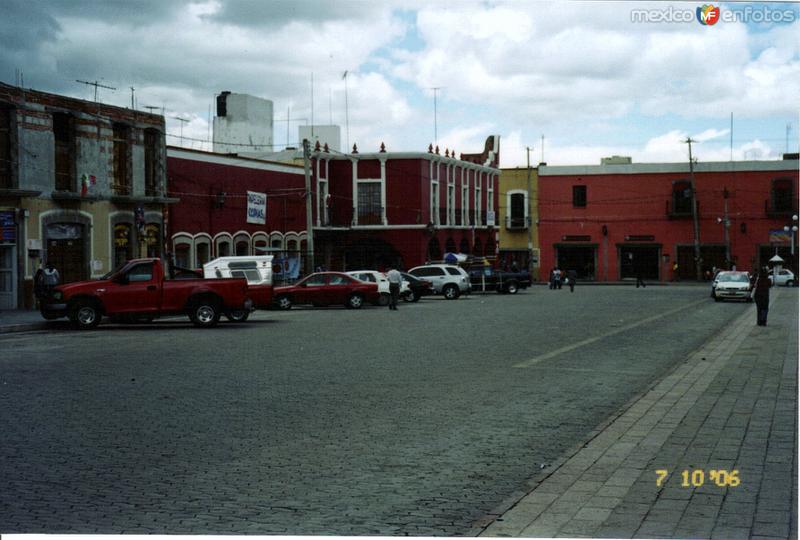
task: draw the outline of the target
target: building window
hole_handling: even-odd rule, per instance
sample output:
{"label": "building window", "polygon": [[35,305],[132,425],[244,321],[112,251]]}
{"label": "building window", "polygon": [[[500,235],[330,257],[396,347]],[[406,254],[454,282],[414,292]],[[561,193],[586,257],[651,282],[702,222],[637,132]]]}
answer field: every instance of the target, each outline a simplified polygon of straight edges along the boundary
{"label": "building window", "polygon": [[692,214],[692,196],[691,183],[682,181],[673,183],[672,199],[673,205],[673,214]]}
{"label": "building window", "polygon": [[438,239],[434,237],[429,241],[428,248],[428,258],[432,261],[441,260],[442,256],[440,245]]}
{"label": "building window", "polygon": [[119,267],[127,261],[133,258],[133,223],[119,223],[114,226],[114,268]]}
{"label": "building window", "polygon": [[147,257],[157,258],[161,258],[161,226],[157,223],[147,223],[145,227],[145,239],[147,251]]}
{"label": "building window", "polygon": [[55,145],[55,154],[54,158],[55,174],[55,189],[58,191],[74,191],[73,179],[73,162],[74,158],[73,145],[73,124],[71,116],[65,113],[53,113],[53,129]]}
{"label": "building window", "polygon": [[466,226],[470,225],[469,220],[469,199],[468,194],[469,190],[468,181],[468,173],[467,175],[467,180],[462,186],[462,224]]}
{"label": "building window", "polygon": [[160,139],[160,133],[154,129],[146,129],[144,132],[144,140],[145,150],[144,154],[145,172],[145,196],[154,197],[158,195],[158,142]]}
{"label": "building window", "polygon": [[13,109],[6,107],[0,106],[0,189],[13,187],[12,176],[12,124],[11,122]]}
{"label": "building window", "polygon": [[448,185],[447,207],[448,209],[448,222],[447,224],[451,226],[455,224],[455,186],[451,184],[452,185]]}
{"label": "building window", "polygon": [[182,268],[191,268],[191,245],[187,243],[180,243],[175,245],[175,251],[174,255],[175,265]]}
{"label": "building window", "polygon": [[225,257],[230,256],[231,250],[231,245],[230,241],[226,240],[221,240],[217,242],[217,257]]}
{"label": "building window", "polygon": [[573,207],[578,207],[582,208],[587,206],[587,185],[575,185],[572,187]]}
{"label": "building window", "polygon": [[357,225],[376,225],[382,223],[381,190],[381,182],[361,182],[358,184],[357,215]]}
{"label": "building window", "polygon": [[130,181],[128,171],[129,137],[129,127],[123,124],[113,124],[113,190],[115,195],[131,195]]}
{"label": "building window", "polygon": [[527,210],[526,205],[527,194],[523,192],[518,192],[514,193],[510,193],[508,197],[508,214],[506,217],[506,228],[511,229],[516,229],[525,228],[527,225]]}
{"label": "building window", "polygon": [[328,192],[328,182],[324,180],[320,180],[319,183],[318,219],[321,226],[328,226],[329,224],[328,211],[329,213],[330,200]]}
{"label": "building window", "polygon": [[459,250],[460,252],[465,254],[469,253],[469,244],[467,239],[466,238],[462,238],[462,239],[459,246]]}
{"label": "building window", "polygon": [[439,186],[438,182],[431,182],[430,213],[430,222],[436,225],[440,224],[439,213]]}
{"label": "building window", "polygon": [[236,256],[245,256],[249,255],[249,243],[245,240],[237,240],[235,248]]}
{"label": "building window", "polygon": [[206,263],[210,261],[210,243],[206,240],[196,240],[196,248],[197,268],[202,267]]}
{"label": "building window", "polygon": [[772,196],[772,210],[775,212],[784,213],[791,213],[793,209],[793,187],[791,179],[785,178],[781,178],[773,180],[771,198]]}

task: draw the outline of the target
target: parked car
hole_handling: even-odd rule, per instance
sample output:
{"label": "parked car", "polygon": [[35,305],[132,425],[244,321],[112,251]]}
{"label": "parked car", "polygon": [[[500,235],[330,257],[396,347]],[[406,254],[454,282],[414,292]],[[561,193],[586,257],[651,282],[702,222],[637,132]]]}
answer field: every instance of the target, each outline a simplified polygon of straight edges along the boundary
{"label": "parked car", "polygon": [[463,294],[469,294],[471,290],[470,280],[467,272],[458,266],[445,264],[431,264],[416,267],[409,270],[411,275],[430,281],[436,294],[440,294],[449,300],[456,299]]}
{"label": "parked car", "polygon": [[402,295],[403,300],[407,302],[417,302],[421,297],[435,294],[432,283],[426,279],[422,279],[405,272],[400,272],[404,280],[404,284],[408,282],[408,291]]}
{"label": "parked car", "polygon": [[197,327],[211,327],[216,325],[221,315],[240,310],[250,311],[253,303],[248,296],[247,282],[243,279],[231,279],[209,280],[200,278],[190,279],[169,279],[165,274],[161,259],[134,259],[97,280],[74,282],[55,287],[42,304],[41,311],[44,318],[49,320],[67,316],[77,329],[90,329],[96,327],[104,316],[120,318],[152,320],[164,315],[185,313]]}
{"label": "parked car", "polygon": [[712,284],[712,295],[715,301],[721,301],[727,299],[738,299],[752,302],[752,286],[749,274],[747,272],[733,271],[721,271],[716,276]]}
{"label": "parked car", "polygon": [[[272,306],[273,296],[272,268],[273,256],[233,256],[217,258],[203,265],[203,276],[207,279],[232,278],[242,278],[247,279],[249,296],[253,302],[254,309],[267,309]],[[225,314],[228,319],[235,322],[244,322],[249,318],[250,311],[238,310]]]}
{"label": "parked car", "polygon": [[794,273],[790,270],[786,269],[781,269],[775,277],[772,271],[769,275],[769,279],[771,283],[776,286],[784,285],[790,287],[795,286],[797,282],[796,281]]}
{"label": "parked car", "polygon": [[468,272],[470,279],[473,291],[495,291],[502,293],[516,294],[518,290],[527,288],[531,283],[531,278],[529,273],[525,271],[515,272],[497,270],[488,265],[476,265],[468,268]]}
{"label": "parked car", "polygon": [[[377,284],[380,297],[377,305],[385,306],[389,304],[390,296],[390,283],[385,273],[371,270],[348,271],[347,274],[362,281]],[[400,293],[401,297],[409,293],[409,288],[408,282],[404,280],[401,285]]]}
{"label": "parked car", "polygon": [[317,306],[323,306],[341,304],[352,309],[360,309],[365,302],[376,303],[381,299],[377,284],[364,282],[344,273],[336,272],[319,272],[310,275],[291,286],[276,287],[273,292],[275,305],[281,309],[289,309],[296,304],[311,304]]}

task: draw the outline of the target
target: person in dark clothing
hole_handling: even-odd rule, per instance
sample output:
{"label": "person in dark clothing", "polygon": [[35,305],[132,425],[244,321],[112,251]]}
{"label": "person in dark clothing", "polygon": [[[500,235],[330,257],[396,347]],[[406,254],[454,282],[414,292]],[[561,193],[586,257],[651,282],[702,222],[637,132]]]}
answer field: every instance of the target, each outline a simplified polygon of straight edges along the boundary
{"label": "person in dark clothing", "polygon": [[768,271],[765,269],[757,275],[755,282],[753,297],[756,305],[757,313],[757,325],[762,326],[766,326],[769,306],[769,289],[772,285],[768,277]]}
{"label": "person in dark clothing", "polygon": [[511,264],[511,272],[518,273],[519,271],[519,267],[516,260],[513,260]]}
{"label": "person in dark clothing", "polygon": [[576,270],[572,269],[571,269],[567,271],[567,277],[570,290],[570,292],[574,292],[574,288],[576,283],[577,278],[577,274]]}

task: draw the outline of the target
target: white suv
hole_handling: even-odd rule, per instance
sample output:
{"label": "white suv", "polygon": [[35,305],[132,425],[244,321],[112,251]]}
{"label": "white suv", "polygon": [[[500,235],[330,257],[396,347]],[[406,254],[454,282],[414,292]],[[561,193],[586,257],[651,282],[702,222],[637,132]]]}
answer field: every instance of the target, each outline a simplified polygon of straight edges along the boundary
{"label": "white suv", "polygon": [[418,278],[426,279],[431,282],[435,293],[441,294],[448,300],[456,299],[462,294],[469,294],[471,290],[470,279],[468,273],[463,269],[455,265],[439,264],[432,264],[413,268],[408,272]]}

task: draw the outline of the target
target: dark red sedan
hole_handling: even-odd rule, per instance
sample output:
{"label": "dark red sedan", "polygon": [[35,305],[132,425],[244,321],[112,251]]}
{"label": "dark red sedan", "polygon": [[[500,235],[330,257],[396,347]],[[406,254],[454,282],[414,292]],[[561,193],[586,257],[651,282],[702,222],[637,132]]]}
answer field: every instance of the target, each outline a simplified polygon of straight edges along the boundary
{"label": "dark red sedan", "polygon": [[290,309],[293,304],[311,304],[317,306],[322,306],[342,304],[351,309],[360,309],[364,303],[377,303],[380,297],[377,284],[360,281],[342,273],[336,272],[318,272],[310,275],[293,285],[274,288],[273,296],[276,306],[281,309]]}

